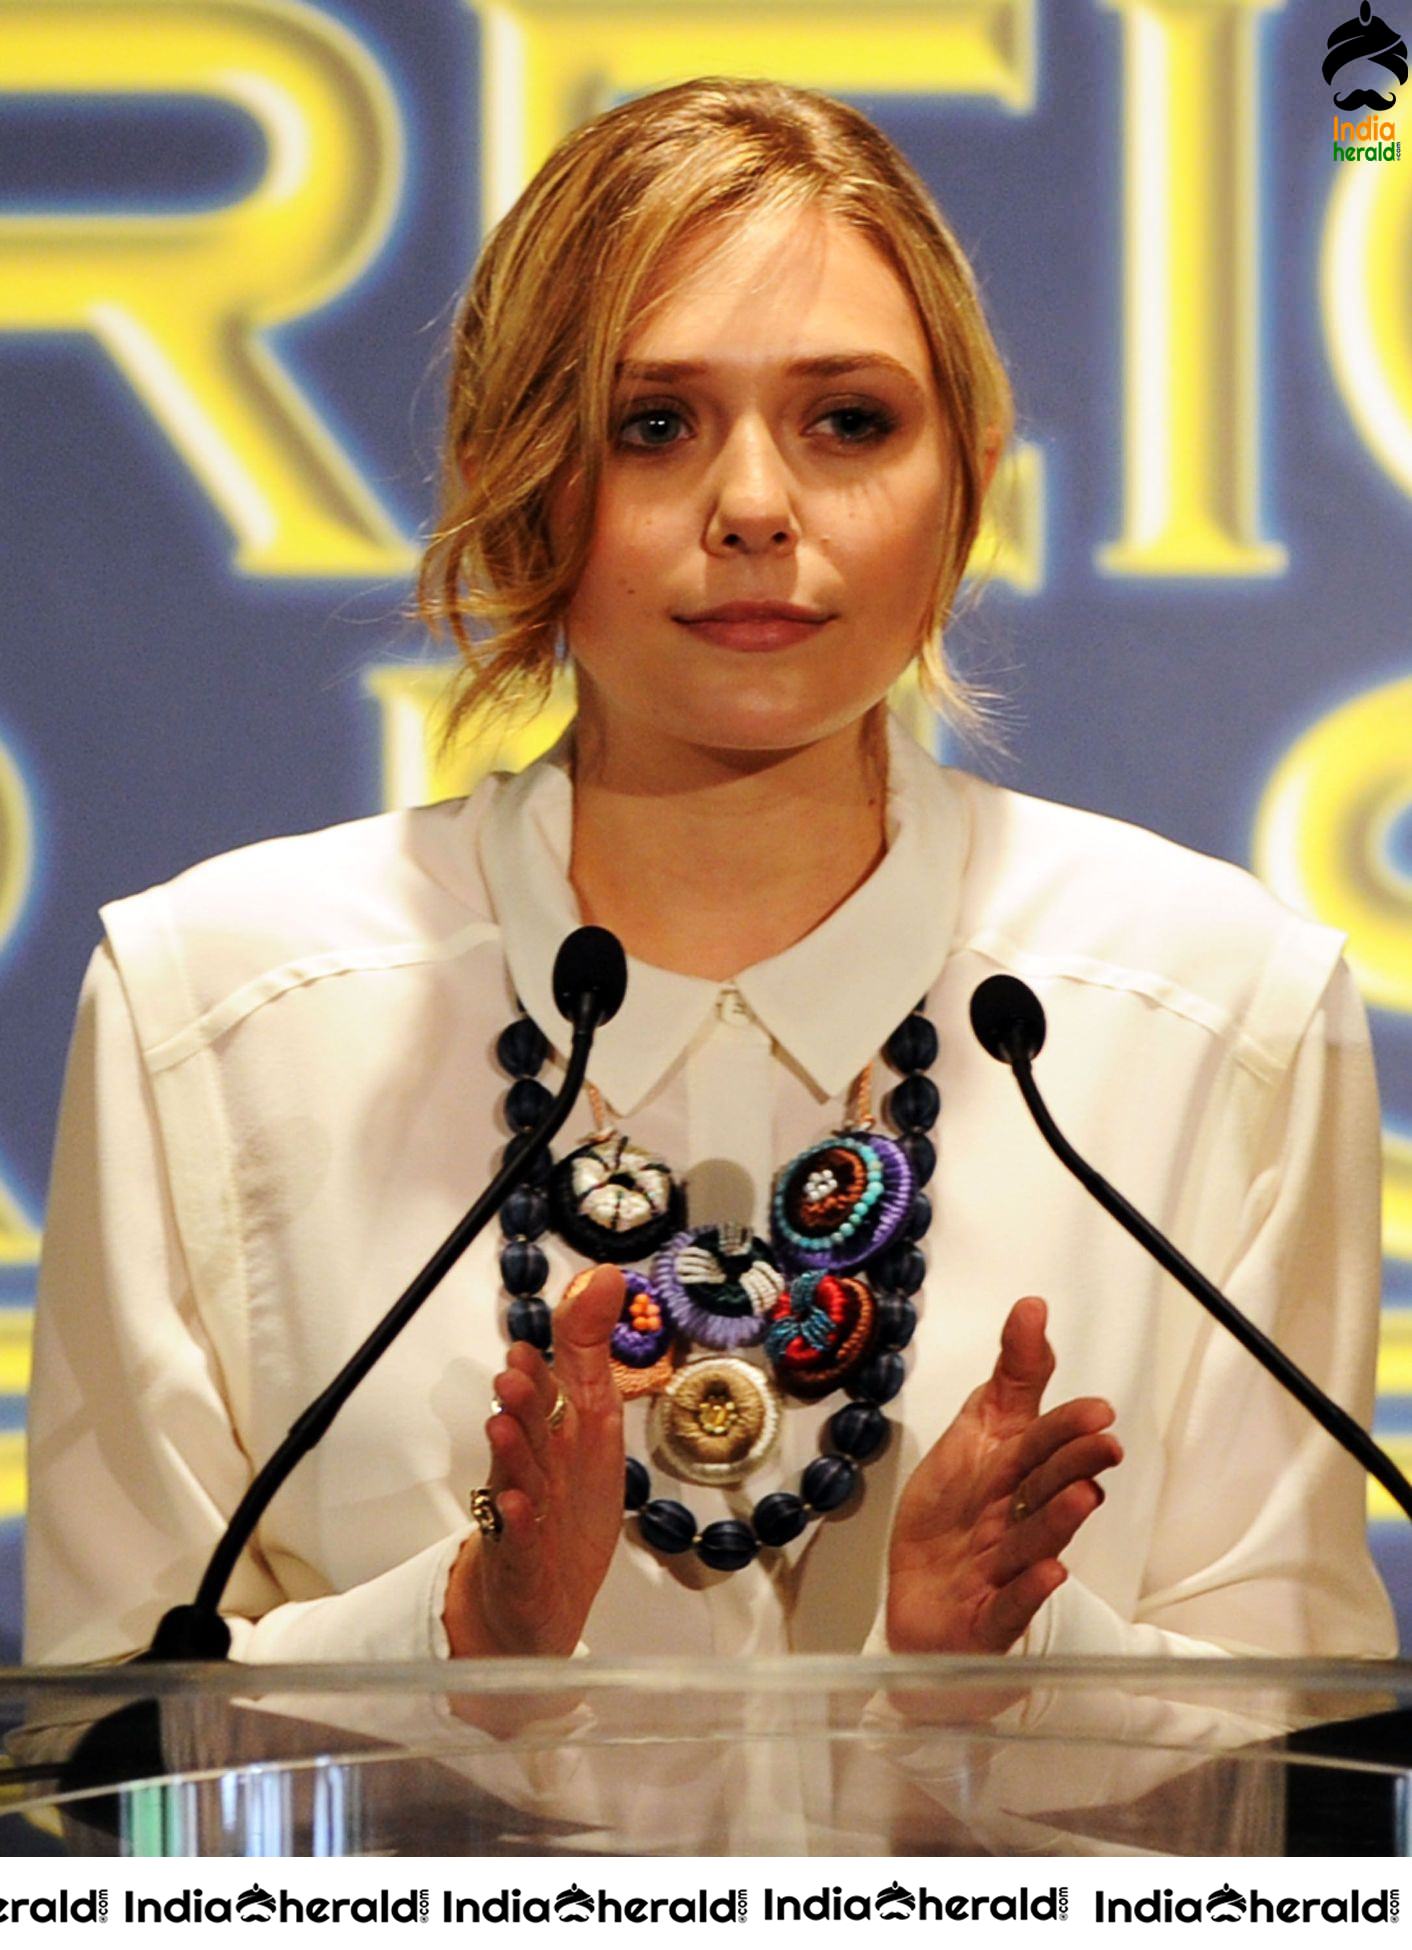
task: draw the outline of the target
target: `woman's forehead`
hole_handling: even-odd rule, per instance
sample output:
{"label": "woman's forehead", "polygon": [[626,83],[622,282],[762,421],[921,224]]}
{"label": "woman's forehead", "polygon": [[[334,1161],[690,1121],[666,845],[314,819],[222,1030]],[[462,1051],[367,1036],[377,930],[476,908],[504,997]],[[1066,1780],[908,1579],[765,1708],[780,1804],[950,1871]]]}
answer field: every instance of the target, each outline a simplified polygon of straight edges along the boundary
{"label": "woman's forehead", "polygon": [[881,251],[856,227],[818,211],[762,212],[722,222],[670,253],[648,286],[642,323],[630,334],[621,351],[624,364],[699,361],[713,347],[725,355],[732,345],[774,344],[781,360],[867,350],[881,351],[922,373],[930,367],[926,339],[912,298]]}

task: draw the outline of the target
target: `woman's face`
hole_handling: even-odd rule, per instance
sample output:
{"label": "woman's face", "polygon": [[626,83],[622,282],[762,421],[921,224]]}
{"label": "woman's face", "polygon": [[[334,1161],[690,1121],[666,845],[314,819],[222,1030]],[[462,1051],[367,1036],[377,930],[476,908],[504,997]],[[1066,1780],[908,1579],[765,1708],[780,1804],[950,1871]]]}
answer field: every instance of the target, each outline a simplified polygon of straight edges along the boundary
{"label": "woman's face", "polygon": [[612,742],[615,732],[757,753],[797,747],[845,729],[883,697],[914,655],[942,556],[950,461],[926,340],[908,295],[880,252],[857,231],[817,213],[755,219],[667,266],[662,282],[670,295],[625,344],[590,554],[566,615],[567,640],[579,671],[581,706]]}

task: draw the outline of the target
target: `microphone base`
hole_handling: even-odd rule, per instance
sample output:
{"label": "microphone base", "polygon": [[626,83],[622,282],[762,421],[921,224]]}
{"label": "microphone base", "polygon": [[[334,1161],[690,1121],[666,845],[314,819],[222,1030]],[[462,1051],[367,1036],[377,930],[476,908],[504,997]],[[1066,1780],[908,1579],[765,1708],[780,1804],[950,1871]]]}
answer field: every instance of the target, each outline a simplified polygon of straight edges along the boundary
{"label": "microphone base", "polygon": [[193,1604],[175,1606],[162,1617],[151,1645],[132,1663],[175,1662],[222,1662],[230,1656],[231,1634],[223,1618]]}

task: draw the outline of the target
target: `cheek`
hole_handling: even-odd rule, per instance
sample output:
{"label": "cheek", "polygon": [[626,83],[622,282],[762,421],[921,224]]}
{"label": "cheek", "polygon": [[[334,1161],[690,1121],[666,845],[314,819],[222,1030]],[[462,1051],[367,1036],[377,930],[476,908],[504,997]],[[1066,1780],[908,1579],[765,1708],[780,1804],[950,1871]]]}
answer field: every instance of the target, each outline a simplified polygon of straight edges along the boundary
{"label": "cheek", "polygon": [[672,548],[680,543],[670,518],[664,516],[661,501],[646,503],[640,498],[604,497],[579,590],[592,589],[602,599],[631,595],[648,589],[670,559]]}
{"label": "cheek", "polygon": [[900,482],[890,485],[874,484],[853,494],[825,514],[815,534],[816,547],[846,574],[879,578],[876,592],[881,600],[902,599],[913,584],[929,583],[935,574],[942,547],[946,509],[944,491],[929,482]]}

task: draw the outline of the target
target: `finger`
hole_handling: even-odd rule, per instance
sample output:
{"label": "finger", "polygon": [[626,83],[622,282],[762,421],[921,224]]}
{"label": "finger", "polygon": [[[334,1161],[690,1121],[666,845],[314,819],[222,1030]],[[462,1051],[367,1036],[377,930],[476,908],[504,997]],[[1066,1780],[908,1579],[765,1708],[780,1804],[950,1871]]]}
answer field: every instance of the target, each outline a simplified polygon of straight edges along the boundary
{"label": "finger", "polygon": [[1065,1402],[1048,1411],[1026,1428],[1015,1445],[1012,1463],[1016,1481],[1035,1472],[1068,1442],[1109,1428],[1116,1418],[1116,1412],[1111,1404],[1102,1398],[1084,1397]]}
{"label": "finger", "polygon": [[996,1545],[991,1574],[997,1585],[1003,1585],[1028,1567],[1047,1558],[1060,1556],[1085,1521],[1100,1507],[1106,1496],[1101,1486],[1087,1479],[1067,1486],[1043,1506],[1007,1530]]}
{"label": "finger", "polygon": [[541,1471],[547,1472],[550,1466],[550,1435],[546,1409],[535,1383],[526,1375],[515,1370],[507,1370],[496,1377],[494,1392],[501,1405],[501,1412],[496,1421],[513,1420],[521,1429]]}
{"label": "finger", "polygon": [[1070,1483],[1086,1478],[1095,1478],[1121,1461],[1123,1454],[1121,1445],[1112,1433],[1101,1433],[1081,1436],[1065,1444],[1036,1470],[1021,1481],[1014,1495],[1030,1511],[1036,1510]]}
{"label": "finger", "polygon": [[1068,1574],[1063,1565],[1052,1557],[1029,1566],[997,1592],[984,1617],[982,1631],[987,1649],[998,1654],[1008,1651],[1026,1629],[1042,1605],[1066,1580]]}
{"label": "finger", "polygon": [[535,1514],[544,1507],[549,1485],[546,1472],[538,1460],[522,1426],[509,1410],[487,1419],[486,1432],[491,1454],[490,1478],[487,1484],[504,1518],[503,1497],[516,1489],[527,1497]]}
{"label": "finger", "polygon": [[513,1368],[533,1383],[542,1410],[547,1419],[552,1410],[558,1395],[558,1386],[552,1369],[542,1353],[528,1342],[512,1342],[505,1353],[506,1368]]}
{"label": "finger", "polygon": [[987,1389],[989,1410],[1007,1420],[1025,1420],[1038,1414],[1042,1396],[1055,1368],[1055,1358],[1046,1336],[1047,1304],[1035,1295],[1017,1301],[1011,1309],[1002,1330],[1000,1352]]}
{"label": "finger", "polygon": [[497,1639],[506,1647],[515,1645],[523,1635],[523,1623],[540,1608],[544,1575],[542,1534],[531,1499],[519,1488],[506,1489],[496,1500],[502,1523],[499,1536],[482,1538],[476,1568],[488,1620]]}
{"label": "finger", "polygon": [[504,1546],[505,1570],[510,1577],[523,1581],[538,1575],[540,1568],[540,1542],[541,1514],[536,1509],[533,1501],[522,1489],[506,1490],[499,1505],[504,1526],[499,1543]]}
{"label": "finger", "polygon": [[554,1314],[555,1372],[561,1386],[577,1408],[584,1411],[616,1409],[618,1400],[609,1365],[609,1343],[625,1301],[625,1284],[621,1270],[612,1265],[596,1267],[588,1277],[573,1281]]}

